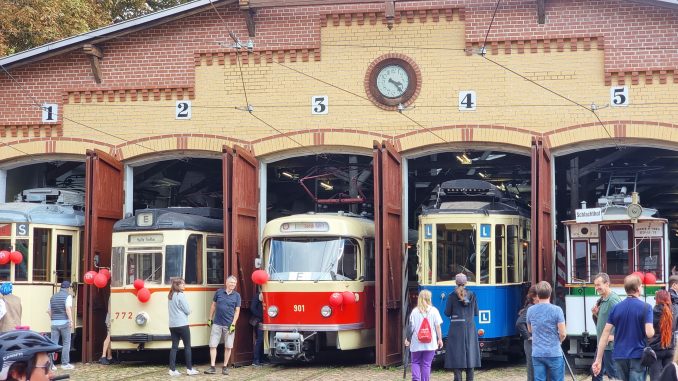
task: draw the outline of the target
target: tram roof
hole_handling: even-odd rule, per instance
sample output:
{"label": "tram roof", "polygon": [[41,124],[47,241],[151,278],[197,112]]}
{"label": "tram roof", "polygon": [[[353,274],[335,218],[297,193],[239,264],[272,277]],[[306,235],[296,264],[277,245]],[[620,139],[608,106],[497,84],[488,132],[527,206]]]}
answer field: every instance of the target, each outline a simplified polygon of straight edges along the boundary
{"label": "tram roof", "polygon": [[424,208],[421,215],[438,214],[472,214],[495,215],[512,215],[528,217],[530,216],[530,211],[516,204],[512,204],[500,201],[449,201],[447,202],[443,202],[437,207]]}
{"label": "tram roof", "polygon": [[[300,214],[278,218],[268,222],[264,228],[263,237],[299,236],[323,236],[334,235],[358,237],[374,237],[374,221],[365,217],[353,214],[352,213],[316,213]],[[315,225],[311,228],[305,228],[306,225],[296,225],[298,224],[323,223],[327,223],[327,226]],[[289,228],[288,232],[282,233],[283,227],[286,223]]]}
{"label": "tram roof", "polygon": [[0,204],[0,223],[27,223],[56,225],[80,227],[84,226],[85,218],[83,211],[72,206],[68,205],[45,204],[39,203],[17,202]]}
{"label": "tram roof", "polygon": [[[201,231],[217,233],[223,233],[223,210],[214,208],[159,208],[155,209],[147,209],[137,210],[134,216],[117,221],[114,225],[113,232],[163,230],[184,230]],[[151,224],[144,226],[137,225],[137,218],[144,214],[152,216]]]}

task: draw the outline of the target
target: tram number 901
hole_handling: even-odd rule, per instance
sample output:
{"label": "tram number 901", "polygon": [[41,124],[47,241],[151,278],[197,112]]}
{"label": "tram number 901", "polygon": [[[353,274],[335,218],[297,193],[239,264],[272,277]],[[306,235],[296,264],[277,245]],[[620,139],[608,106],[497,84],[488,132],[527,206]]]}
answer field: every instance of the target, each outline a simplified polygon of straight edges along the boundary
{"label": "tram number 901", "polygon": [[114,315],[116,320],[120,320],[127,319],[131,320],[133,317],[133,313],[131,312],[115,312]]}
{"label": "tram number 901", "polygon": [[294,312],[304,312],[305,310],[305,306],[303,305],[294,305],[293,308]]}

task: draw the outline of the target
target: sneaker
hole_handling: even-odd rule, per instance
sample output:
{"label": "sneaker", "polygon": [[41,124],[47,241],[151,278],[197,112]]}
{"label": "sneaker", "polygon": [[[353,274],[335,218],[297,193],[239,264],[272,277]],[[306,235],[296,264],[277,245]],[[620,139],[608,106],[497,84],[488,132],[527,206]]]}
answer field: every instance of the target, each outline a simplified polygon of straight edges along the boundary
{"label": "sneaker", "polygon": [[255,367],[261,367],[264,365],[260,363],[253,363],[252,366]]}
{"label": "sneaker", "polygon": [[187,369],[187,372],[186,370],[187,375],[191,376],[192,375],[197,375],[201,373],[197,370],[193,368],[191,369]]}
{"label": "sneaker", "polygon": [[68,364],[62,364],[61,367],[62,370],[72,370],[76,368],[71,364],[70,363]]}
{"label": "sneaker", "polygon": [[229,373],[228,367],[222,367],[222,375],[228,375]]}
{"label": "sneaker", "polygon": [[175,370],[169,370],[168,374],[170,375],[168,376],[179,376],[182,374],[179,371]]}
{"label": "sneaker", "polygon": [[105,357],[101,357],[99,361],[100,364],[103,365],[109,365],[111,364],[111,360],[110,360]]}
{"label": "sneaker", "polygon": [[204,371],[205,374],[216,374],[216,371],[214,366],[210,366],[207,370]]}

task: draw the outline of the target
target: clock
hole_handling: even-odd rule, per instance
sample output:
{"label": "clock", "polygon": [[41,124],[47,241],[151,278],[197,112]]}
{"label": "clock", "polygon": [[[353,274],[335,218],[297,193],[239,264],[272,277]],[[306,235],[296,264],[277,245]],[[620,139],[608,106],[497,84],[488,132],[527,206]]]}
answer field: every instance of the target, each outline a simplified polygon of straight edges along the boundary
{"label": "clock", "polygon": [[630,218],[637,218],[641,216],[642,212],[642,207],[638,204],[629,204],[627,208],[627,213]]}
{"label": "clock", "polygon": [[367,71],[365,78],[365,85],[368,98],[379,107],[388,110],[394,110],[398,109],[398,105],[406,106],[412,103],[418,94],[421,86],[421,73],[418,67],[414,61],[408,57],[400,54],[388,54],[378,58],[372,62]]}

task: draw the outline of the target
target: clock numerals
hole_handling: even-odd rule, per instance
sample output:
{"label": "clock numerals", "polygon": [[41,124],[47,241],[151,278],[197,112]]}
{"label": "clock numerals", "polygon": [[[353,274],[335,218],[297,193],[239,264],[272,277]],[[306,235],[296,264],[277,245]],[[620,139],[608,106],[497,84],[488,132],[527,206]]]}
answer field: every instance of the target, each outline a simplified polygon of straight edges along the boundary
{"label": "clock numerals", "polygon": [[402,96],[407,91],[409,84],[409,78],[405,69],[397,65],[390,65],[383,68],[377,75],[377,87],[379,92],[384,96],[388,98],[396,98]]}
{"label": "clock numerals", "polygon": [[371,101],[380,108],[387,110],[397,110],[399,104],[408,105],[416,98],[419,93],[421,84],[421,72],[419,68],[413,60],[401,54],[386,54],[374,60],[370,65],[365,77],[365,89]]}

